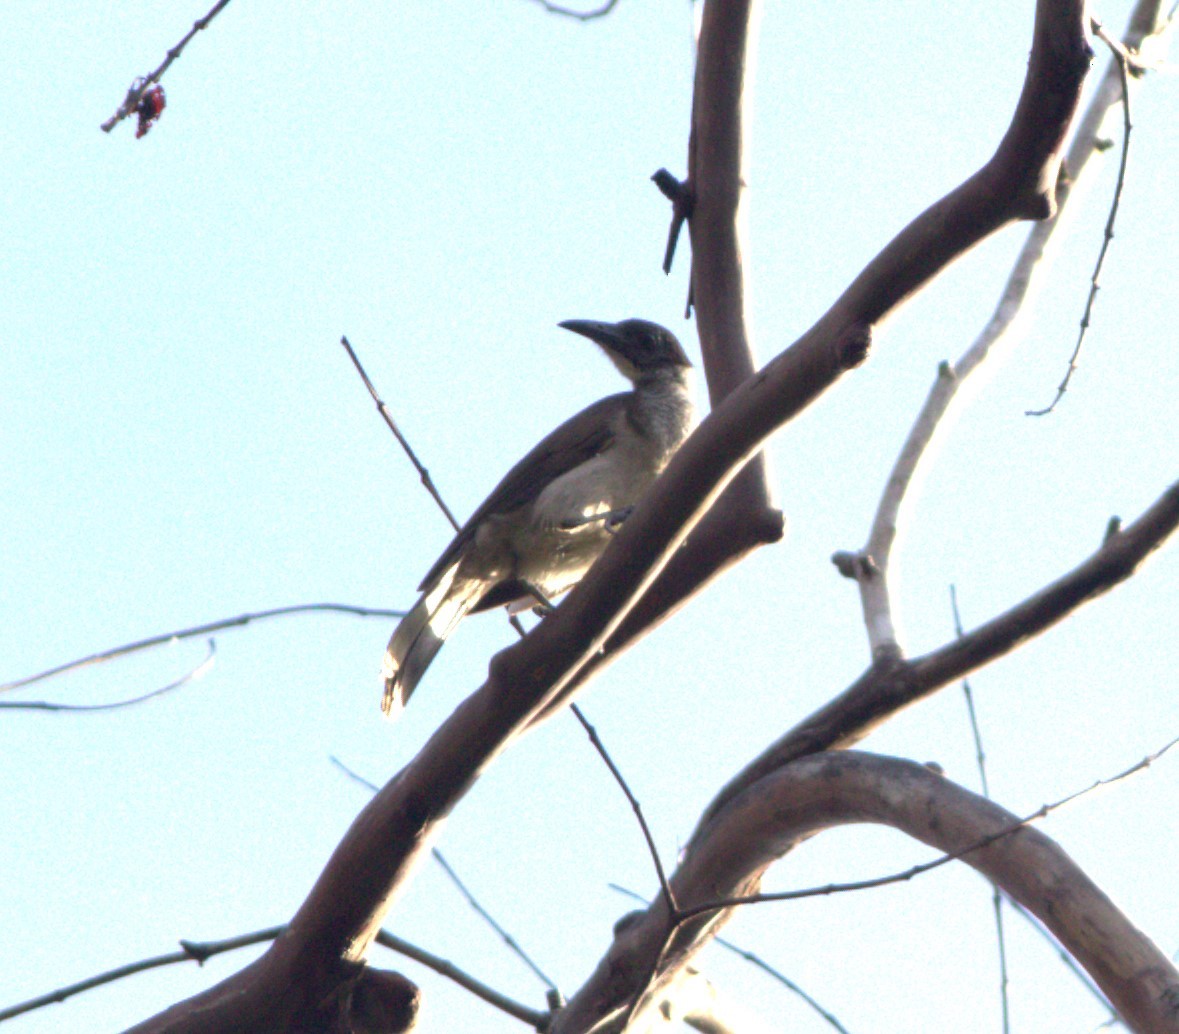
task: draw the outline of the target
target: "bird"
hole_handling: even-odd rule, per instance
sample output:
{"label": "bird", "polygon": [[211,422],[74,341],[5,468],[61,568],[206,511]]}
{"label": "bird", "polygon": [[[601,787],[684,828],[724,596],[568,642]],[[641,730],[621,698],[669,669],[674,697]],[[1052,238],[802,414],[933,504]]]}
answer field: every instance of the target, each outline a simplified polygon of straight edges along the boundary
{"label": "bird", "polygon": [[676,336],[660,325],[643,319],[627,319],[617,323],[575,319],[562,322],[558,326],[594,341],[632,385],[631,390],[601,398],[556,428],[511,468],[450,542],[419,584],[420,598],[394,630],[381,667],[384,681],[382,712],[394,718],[404,707],[440,647],[467,615],[506,605],[511,614],[532,608],[548,611],[551,600],[579,582],[688,436],[695,419],[690,393],[691,363]]}

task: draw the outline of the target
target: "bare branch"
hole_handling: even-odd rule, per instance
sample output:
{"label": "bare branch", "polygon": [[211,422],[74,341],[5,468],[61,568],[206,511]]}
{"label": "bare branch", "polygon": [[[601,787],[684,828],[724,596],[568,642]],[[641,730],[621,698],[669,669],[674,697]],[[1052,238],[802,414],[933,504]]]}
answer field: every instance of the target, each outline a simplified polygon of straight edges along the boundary
{"label": "bare branch", "polygon": [[1079,357],[1090,322],[1093,308],[1100,285],[1100,276],[1109,247],[1114,235],[1113,231],[1125,183],[1131,135],[1133,129],[1130,111],[1130,58],[1125,49],[1107,35],[1098,22],[1093,21],[1094,33],[1107,43],[1114,55],[1114,62],[1119,72],[1121,88],[1121,103],[1123,114],[1123,137],[1120,161],[1114,193],[1104,230],[1103,239],[1091,278],[1091,283],[1076,342],[1064,376],[1051,403],[1043,409],[1026,411],[1028,416],[1045,416],[1053,411],[1067,390],[1077,366]]}
{"label": "bare branch", "polygon": [[[1084,967],[1136,1030],[1169,1031],[1179,1018],[1179,975],[1166,957],[1122,915],[1056,844],[1001,808],[912,762],[849,751],[816,755],[785,765],[727,804],[695,839],[672,880],[685,919],[669,942],[666,937],[667,913],[661,898],[625,925],[593,976],[555,1019],[554,1034],[589,1029],[624,1009],[641,989],[652,958],[664,960],[659,980],[645,992],[647,1000],[660,993],[668,975],[685,966],[726,917],[717,906],[814,896],[904,880],[960,856],[1036,914]],[[756,894],[764,870],[802,841],[831,826],[862,821],[884,823],[949,854],[891,877],[776,894]],[[1092,790],[1141,770],[1173,746],[1175,741],[1117,775],[1034,813],[1037,817]]]}
{"label": "bare branch", "polygon": [[438,849],[432,848],[432,855],[468,903],[485,922],[498,934],[505,944],[517,957],[521,959],[536,977],[550,990],[559,993],[557,986],[523,949],[513,936],[490,915],[466,886]]}
{"label": "bare branch", "polygon": [[892,715],[1023,644],[1129,577],[1179,526],[1179,481],[1166,490],[1138,520],[1106,540],[1095,553],[1063,577],[1001,615],[952,642],[920,658],[871,666],[847,689],[781,737],[723,788],[705,812],[698,830],[729,800],[765,775],[792,760],[820,751],[851,746]]}
{"label": "bare branch", "polygon": [[842,1034],[850,1034],[846,1027],[829,1011],[801,987],[758,955],[740,947],[727,938],[716,936],[715,943],[736,954],[774,979],[799,997],[834,1029]]}
{"label": "bare branch", "polygon": [[[935,381],[889,475],[863,549],[857,554],[837,553],[838,558],[860,556],[866,562],[840,571],[857,579],[872,658],[884,662],[904,654],[893,623],[888,583],[890,557],[907,491],[941,421],[962,384],[992,354],[1003,339],[1014,332],[1050,267],[1048,246],[1064,220],[1068,202],[1086,171],[1094,168],[1089,159],[1100,152],[1101,130],[1111,109],[1126,97],[1124,61],[1118,57],[1110,62],[1072,138],[1055,191],[1056,213],[1031,228],[989,322],[954,365],[940,364]],[[1126,47],[1137,48],[1157,27],[1160,0],[1140,0],[1125,31]],[[1125,152],[1119,179],[1124,178]],[[1112,221],[1106,231],[1112,236]]]}
{"label": "bare branch", "polygon": [[548,1013],[533,1009],[506,996],[473,977],[446,959],[429,952],[383,929],[375,937],[376,943],[418,962],[462,987],[502,1011],[531,1025],[537,1030],[543,1030],[548,1020]]}
{"label": "bare branch", "polygon": [[[1009,982],[1003,910],[1004,897],[998,886],[992,883],[992,905],[995,922],[999,967],[1000,996],[1003,1034],[1010,1034]],[[991,799],[988,784],[985,753],[971,686],[968,679],[963,679],[962,688],[974,743],[982,793],[985,798]],[[956,588],[951,583],[950,596],[955,634],[960,640],[964,635],[958,604]]]}
{"label": "bare branch", "polygon": [[164,686],[143,694],[110,703],[86,705],[79,705],[42,701],[0,701],[0,709],[21,710],[35,710],[55,712],[85,713],[109,711],[124,708],[142,703],[180,688],[200,678],[210,670],[214,663],[216,650],[215,641],[210,638],[207,644],[207,654],[203,661],[180,678]]}
{"label": "bare branch", "polygon": [[116,113],[101,125],[101,129],[109,134],[116,124],[135,112],[143,95],[151,85],[159,81],[170,66],[181,54],[187,45],[197,33],[205,29],[211,21],[228,4],[230,0],[219,0],[205,16],[194,23],[192,29],[170,50],[162,64],[145,78],[136,79]]}
{"label": "bare branch", "polygon": [[210,633],[267,619],[299,613],[320,612],[334,612],[366,617],[396,618],[404,616],[405,611],[363,607],[336,603],[314,603],[288,606],[247,613],[184,629],[165,633],[112,648],[50,668],[30,676],[0,684],[0,692],[13,691],[40,681],[167,643],[205,635]]}
{"label": "bare branch", "polygon": [[676,906],[654,838],[647,823],[640,803],[611,757],[596,730],[576,704],[571,704],[570,709],[585,731],[594,747],[628,800],[642,833],[654,865],[661,890],[665,897],[672,913],[676,912]]}
{"label": "bare branch", "polygon": [[[560,995],[559,990],[556,985],[539,967],[524,950],[512,935],[494,919],[467,887],[437,847],[431,850],[432,856],[468,903],[485,922],[498,934],[510,950],[519,957],[550,991]],[[331,756],[330,761],[351,779],[374,793],[380,788],[356,772],[335,756]],[[463,973],[451,963],[445,963],[448,972]]]}
{"label": "bare branch", "polygon": [[346,336],[341,341],[381,415],[417,471],[423,485],[432,497],[455,531],[459,531],[460,525],[441,496],[428,471],[421,463],[407,440],[401,432],[384,402],[379,396]]}
{"label": "bare branch", "polygon": [[600,7],[585,11],[581,11],[544,0],[534,0],[546,11],[553,14],[578,20],[583,22],[603,17],[609,14],[617,4],[619,0],[607,0]]}
{"label": "bare branch", "polygon": [[239,948],[272,941],[284,930],[285,926],[276,926],[267,929],[214,942],[198,942],[180,941],[182,950],[127,964],[7,1008],[0,1008],[0,1022],[49,1005],[60,1003],[82,992],[152,969],[184,962],[195,961],[200,966],[210,957]]}

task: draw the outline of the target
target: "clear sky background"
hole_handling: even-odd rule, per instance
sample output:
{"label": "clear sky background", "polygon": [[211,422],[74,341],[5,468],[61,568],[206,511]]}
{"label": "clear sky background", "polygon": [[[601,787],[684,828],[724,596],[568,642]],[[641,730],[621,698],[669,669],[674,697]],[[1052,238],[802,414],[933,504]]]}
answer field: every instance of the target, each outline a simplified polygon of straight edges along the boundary
{"label": "clear sky background", "polygon": [[[579,25],[526,2],[300,5],[235,0],[169,71],[164,119],[141,141],[130,122],[100,133],[133,77],[153,69],[207,4],[134,2],[12,5],[5,11],[0,182],[0,681],[137,638],[262,608],[319,600],[404,607],[450,532],[374,411],[337,341],[347,333],[455,512],[465,516],[535,439],[621,382],[592,345],[555,327],[560,319],[646,317],[671,325],[698,357],[694,328],[683,321],[687,247],[669,279],[659,269],[670,207],[647,179],[660,166],[684,174],[692,80],[692,14],[687,2],[621,0],[611,18]],[[215,668],[199,682],[141,707],[97,716],[5,712],[0,727],[0,1006],[193,940],[217,939],[282,922],[292,914],[367,795],[329,764],[333,754],[375,782],[391,777],[484,674],[488,657],[514,635],[496,615],[464,624],[395,726],[379,716],[379,666],[391,621],[307,615],[219,634]],[[968,628],[1010,606],[1089,555],[1113,513],[1133,519],[1177,476],[1176,78],[1164,72],[1138,92],[1129,183],[1088,346],[1066,402],[1047,420],[1022,415],[1050,400],[1072,346],[1113,185],[1117,151],[1105,156],[1025,335],[943,433],[894,559],[897,607],[912,654],[953,636],[948,587],[954,582]],[[765,744],[850,683],[869,660],[855,590],[830,567],[830,553],[862,545],[884,478],[941,360],[959,356],[988,316],[1027,228],[1015,227],[977,249],[881,330],[871,359],[771,442],[771,482],[790,523],[785,541],[754,556],[600,677],[583,702],[643,804],[669,861],[716,789]],[[766,5],[757,63],[749,182],[751,323],[761,361],[789,345],[905,222],[986,160],[1006,127],[1024,75],[1033,3]],[[501,757],[454,815],[439,845],[482,901],[568,993],[583,983],[630,904],[607,887],[612,880],[650,896],[656,881],[629,809],[571,717],[559,717]],[[1179,734],[1179,551],[1170,548],[1121,589],[973,680],[996,799],[1020,814],[1118,771]],[[746,911],[726,931],[816,995],[854,1033],[1000,1030],[990,889],[967,867],[948,866],[903,886]],[[1179,949],[1179,757],[1042,823],[1169,955]],[[544,991],[429,862],[387,921],[391,929],[539,1008]],[[242,967],[246,952],[132,978],[10,1023],[13,1033],[118,1030]],[[1049,1034],[1090,1031],[1107,1016],[1036,933],[1008,918],[1014,1029]],[[893,831],[857,827],[817,837],[770,874],[770,889],[886,874],[932,856]],[[952,779],[979,784],[961,691],[953,687],[878,731],[865,748],[942,764]],[[194,640],[34,687],[24,698],[93,704],[151,690],[197,665],[206,647]],[[783,1031],[831,1029],[767,977],[714,946],[700,962],[715,981]],[[424,1032],[524,1029],[440,979],[379,949],[376,964],[402,968],[425,987]],[[1128,3],[1094,11],[1120,32]]]}

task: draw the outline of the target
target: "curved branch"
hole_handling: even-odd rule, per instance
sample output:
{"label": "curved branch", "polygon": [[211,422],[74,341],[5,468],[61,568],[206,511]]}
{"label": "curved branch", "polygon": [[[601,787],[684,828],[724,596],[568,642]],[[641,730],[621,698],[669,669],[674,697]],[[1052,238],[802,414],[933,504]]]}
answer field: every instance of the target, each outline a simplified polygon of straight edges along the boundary
{"label": "curved branch", "polygon": [[[850,751],[817,755],[796,761],[770,774],[729,803],[709,822],[673,880],[676,897],[684,907],[754,894],[767,868],[808,837],[837,825],[862,822],[887,824],[945,853],[957,854],[1037,916],[1088,972],[1134,1030],[1163,1034],[1179,1023],[1179,974],[1164,954],[1117,909],[1055,842],[994,804],[913,762]],[[552,1034],[586,1031],[620,1012],[640,989],[656,958],[664,957],[659,984],[647,989],[648,999],[699,950],[728,916],[714,912],[684,922],[666,947],[668,916],[661,896],[644,913],[637,913],[623,927],[593,976],[557,1016]]]}
{"label": "curved branch", "polygon": [[406,611],[362,607],[348,604],[330,603],[311,603],[294,605],[247,613],[184,629],[172,631],[115,647],[47,669],[33,675],[0,684],[0,693],[18,689],[55,676],[114,659],[170,642],[205,635],[209,633],[270,618],[308,612],[338,612],[364,617],[401,618]]}

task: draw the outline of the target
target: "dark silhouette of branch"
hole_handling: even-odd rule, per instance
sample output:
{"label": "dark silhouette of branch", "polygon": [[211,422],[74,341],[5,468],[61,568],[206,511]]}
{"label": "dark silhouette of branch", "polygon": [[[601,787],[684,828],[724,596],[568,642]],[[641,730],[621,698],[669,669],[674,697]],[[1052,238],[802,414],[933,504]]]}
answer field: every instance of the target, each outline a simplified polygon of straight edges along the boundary
{"label": "dark silhouette of branch", "polygon": [[366,617],[396,618],[404,616],[405,611],[363,607],[336,603],[313,603],[288,606],[247,613],[184,629],[168,632],[112,648],[50,668],[30,676],[0,684],[0,692],[12,691],[46,679],[174,641],[206,635],[210,633],[267,619],[299,613],[320,612],[334,612]]}
{"label": "dark silhouette of branch", "polygon": [[655,868],[658,881],[662,892],[666,898],[670,910],[674,913],[676,906],[653,836],[647,823],[640,803],[611,757],[595,728],[584,715],[581,709],[574,703],[569,707],[588,736],[594,747],[628,800],[642,833]]}
{"label": "dark silhouette of branch", "polygon": [[392,432],[418,473],[422,484],[432,497],[455,531],[459,531],[460,525],[441,496],[428,471],[421,463],[407,440],[401,432],[384,402],[379,396],[346,336],[342,336],[341,341],[355,367],[386,424]]}
{"label": "dark silhouette of branch", "polygon": [[923,657],[872,665],[849,687],[781,737],[724,787],[704,813],[701,826],[726,802],[765,775],[789,761],[815,752],[850,747],[894,714],[1025,643],[1130,577],[1153,552],[1162,546],[1179,525],[1179,482],[1169,487],[1137,520],[1108,538],[1095,553],[1064,576],[997,617]]}
{"label": "dark silhouette of branch", "polygon": [[[80,993],[151,969],[192,961],[201,966],[211,957],[241,948],[274,941],[287,927],[280,925],[218,941],[200,942],[180,940],[181,950],[143,960],[116,968],[7,1008],[0,1008],[0,1022],[49,1005],[61,1003]],[[446,977],[508,1014],[523,1020],[539,1030],[547,1018],[547,1013],[529,1008],[497,992],[439,956],[433,954],[385,930],[381,930],[376,939],[377,943],[419,963]]]}
{"label": "dark silhouette of branch", "polygon": [[502,1011],[529,1024],[536,1030],[542,1030],[548,1020],[549,1013],[530,1008],[506,996],[473,977],[446,959],[431,953],[382,929],[375,937],[375,942],[424,965],[462,987]]}
{"label": "dark silhouette of branch", "polygon": [[553,14],[578,20],[583,22],[600,18],[609,14],[617,4],[619,0],[608,0],[599,7],[585,11],[581,11],[551,2],[547,0],[533,0],[546,11]]}
{"label": "dark silhouette of branch", "polygon": [[[838,552],[831,558],[842,574],[857,581],[872,657],[878,661],[889,661],[904,654],[893,622],[889,583],[891,553],[905,496],[938,426],[963,383],[993,354],[998,344],[1016,327],[1048,270],[1047,245],[1071,209],[1067,204],[1082,177],[1094,167],[1091,158],[1102,150],[1101,129],[1109,110],[1125,96],[1124,75],[1120,60],[1112,60],[1101,79],[1071,141],[1063,163],[1064,174],[1055,187],[1056,214],[1032,226],[989,321],[956,363],[941,362],[934,382],[887,479],[864,547],[856,552]],[[1136,48],[1157,29],[1159,0],[1140,0],[1130,19],[1125,35],[1126,47]]]}
{"label": "dark silhouette of branch", "polygon": [[173,691],[198,679],[210,670],[214,662],[216,649],[214,640],[210,638],[207,644],[207,654],[202,662],[179,679],[149,692],[122,700],[103,704],[80,705],[43,701],[0,701],[0,709],[17,710],[36,710],[54,712],[86,713],[116,710],[139,704]]}
{"label": "dark silhouette of branch", "polygon": [[1090,287],[1076,342],[1064,376],[1051,403],[1043,409],[1026,411],[1028,416],[1043,416],[1051,413],[1066,393],[1078,363],[1079,357],[1090,322],[1094,304],[1100,285],[1100,276],[1109,247],[1114,235],[1113,231],[1124,188],[1132,129],[1129,82],[1130,72],[1130,59],[1125,49],[1106,34],[1099,22],[1093,21],[1093,30],[1110,48],[1120,75],[1123,118],[1123,137],[1121,155],[1114,193],[1104,230],[1103,239],[1091,278]]}
{"label": "dark silhouette of branch", "polygon": [[272,941],[284,930],[284,925],[213,942],[200,942],[180,941],[181,950],[157,956],[119,967],[15,1005],[0,1009],[0,1022],[49,1005],[60,1003],[80,993],[152,969],[192,961],[201,966],[209,957],[240,948]]}
{"label": "dark silhouette of branch", "polygon": [[672,202],[673,213],[669,229],[662,268],[665,274],[670,274],[680,234],[684,224],[691,216],[693,207],[693,197],[687,185],[674,177],[668,170],[661,168],[650,177],[664,196]]}
{"label": "dark silhouette of branch", "polygon": [[146,77],[135,80],[122,103],[114,115],[101,125],[103,132],[110,133],[116,124],[126,118],[137,110],[141,99],[148,88],[159,81],[170,66],[181,54],[187,45],[197,33],[205,29],[212,20],[228,4],[230,0],[219,0],[205,16],[194,23],[192,28],[174,47],[170,49],[161,65]]}

